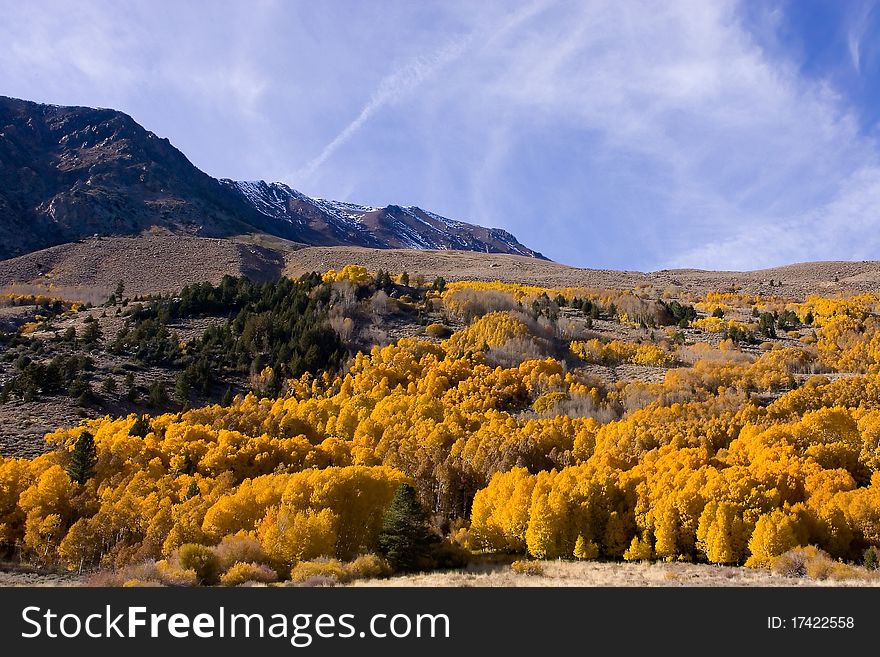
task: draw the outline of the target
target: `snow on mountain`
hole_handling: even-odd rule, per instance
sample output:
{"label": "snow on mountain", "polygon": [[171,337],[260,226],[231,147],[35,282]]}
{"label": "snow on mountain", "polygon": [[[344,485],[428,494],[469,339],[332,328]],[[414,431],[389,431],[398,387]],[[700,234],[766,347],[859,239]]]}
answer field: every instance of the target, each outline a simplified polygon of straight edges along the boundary
{"label": "snow on mountain", "polygon": [[514,254],[542,258],[540,254],[522,245],[508,232],[500,229],[486,228],[447,218],[414,206],[397,206],[373,207],[346,202],[310,197],[282,183],[268,183],[264,181],[237,181],[222,179],[221,184],[237,192],[259,212],[268,217],[294,226],[309,233],[308,243],[339,244],[350,244],[383,248],[405,248],[439,250],[451,249]]}

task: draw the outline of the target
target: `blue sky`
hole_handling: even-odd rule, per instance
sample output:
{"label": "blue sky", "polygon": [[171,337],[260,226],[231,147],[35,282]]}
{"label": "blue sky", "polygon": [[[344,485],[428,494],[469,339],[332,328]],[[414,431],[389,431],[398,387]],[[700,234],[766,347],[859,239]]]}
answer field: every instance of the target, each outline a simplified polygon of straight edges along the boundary
{"label": "blue sky", "polygon": [[528,245],[561,262],[581,266],[650,270],[679,266],[742,270],[811,259],[880,259],[880,6],[865,0],[807,0],[644,2],[539,1],[527,2],[419,1],[265,1],[33,2],[0,0],[0,93],[45,102],[119,108],[178,147],[200,168],[216,177],[279,180],[312,195],[377,205],[413,204],[456,218],[508,229]]}

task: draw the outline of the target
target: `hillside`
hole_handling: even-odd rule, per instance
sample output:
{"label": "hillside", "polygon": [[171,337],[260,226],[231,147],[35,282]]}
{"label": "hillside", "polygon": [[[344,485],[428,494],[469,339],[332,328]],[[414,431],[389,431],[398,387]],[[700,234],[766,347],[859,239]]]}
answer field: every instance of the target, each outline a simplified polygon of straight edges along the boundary
{"label": "hillside", "polygon": [[[638,284],[633,287],[563,286],[457,280],[454,269],[434,279],[353,265],[259,284],[242,277],[192,285],[160,298],[131,298],[121,287],[102,305],[88,306],[37,293],[0,295],[0,552],[42,569],[95,570],[103,584],[235,585],[247,582],[329,585],[424,570],[473,568],[459,574],[408,577],[402,583],[579,583],[622,582],[718,583],[718,571],[699,564],[756,569],[724,572],[742,583],[787,584],[789,579],[868,585],[878,582],[880,495],[880,295],[786,297],[787,283],[809,275],[870,277],[872,264],[822,264],[775,269],[771,295]],[[384,520],[392,507],[418,532],[417,560],[387,548]],[[614,568],[620,562],[665,562],[655,567]],[[709,272],[660,273],[697,280]],[[310,253],[302,248],[286,253],[291,261]],[[766,271],[737,277],[760,282]]]}
{"label": "hillside", "polygon": [[173,234],[156,228],[138,237],[94,237],[0,261],[0,290],[19,284],[59,287],[71,299],[103,301],[121,279],[131,294],[170,293],[197,281],[219,282],[224,275],[245,276],[264,281],[284,275],[294,276],[357,264],[370,268],[422,276],[429,281],[441,275],[448,280],[499,281],[559,287],[589,287],[623,289],[648,286],[698,293],[734,288],[746,293],[772,295],[802,300],[811,293],[832,294],[880,290],[880,262],[815,262],[747,272],[718,272],[688,269],[645,272],[579,268],[527,256],[454,250],[386,249],[347,246],[315,247],[261,233],[219,239]]}
{"label": "hillside", "polygon": [[363,265],[371,270],[406,271],[411,275],[422,274],[428,281],[440,275],[452,280],[499,281],[551,287],[588,287],[626,289],[640,286],[669,287],[697,293],[734,287],[743,292],[755,294],[772,294],[799,299],[813,293],[830,294],[849,292],[873,292],[880,289],[880,261],[802,263],[769,269],[742,272],[687,269],[646,272],[580,268],[513,255],[401,250],[385,250],[343,247],[308,247],[286,255],[286,273],[296,276],[306,272],[340,268],[347,264]]}
{"label": "hillside", "polygon": [[51,285],[58,294],[74,300],[87,300],[103,303],[120,280],[131,295],[175,293],[186,285],[206,281],[218,283],[224,275],[245,276],[258,281],[278,279],[284,266],[284,253],[276,247],[278,240],[270,242],[275,248],[268,248],[253,242],[154,233],[136,237],[94,237],[70,244],[60,245],[0,262],[0,289],[18,286],[45,288]]}
{"label": "hillside", "polygon": [[207,237],[227,237],[258,232],[309,244],[352,245],[474,250],[484,252],[507,252],[541,258],[504,230],[489,229],[445,218],[419,208],[391,205],[379,209],[311,198],[278,183],[219,181],[202,172],[168,141],[143,128],[128,115],[114,110],[46,105],[0,96],[0,260],[92,236],[130,236],[155,228],[179,234]]}

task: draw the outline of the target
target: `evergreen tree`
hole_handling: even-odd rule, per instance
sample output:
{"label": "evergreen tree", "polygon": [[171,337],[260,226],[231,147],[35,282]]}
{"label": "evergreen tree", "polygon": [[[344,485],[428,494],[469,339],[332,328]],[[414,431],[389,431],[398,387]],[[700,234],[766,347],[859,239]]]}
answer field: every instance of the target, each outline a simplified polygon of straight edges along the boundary
{"label": "evergreen tree", "polygon": [[138,437],[145,438],[151,430],[149,419],[149,416],[145,415],[139,415],[129,430],[129,435]]}
{"label": "evergreen tree", "polygon": [[185,495],[185,499],[188,500],[200,495],[200,490],[197,482],[194,478],[190,484]]}
{"label": "evergreen tree", "polygon": [[189,401],[191,387],[189,377],[187,372],[182,372],[177,377],[175,385],[175,392],[174,394],[177,401],[184,405],[188,405]]}
{"label": "evergreen tree", "polygon": [[227,407],[231,405],[233,401],[234,397],[233,396],[232,387],[228,386],[225,392],[221,401],[221,406]]}
{"label": "evergreen tree", "polygon": [[93,318],[92,321],[87,321],[85,324],[85,328],[83,332],[82,339],[83,344],[88,348],[96,346],[99,342],[102,336],[98,323]]}
{"label": "evergreen tree", "polygon": [[775,327],[776,323],[774,316],[768,312],[760,313],[759,320],[759,324],[758,329],[761,335],[768,338],[777,338]]}
{"label": "evergreen tree", "polygon": [[149,406],[154,407],[164,406],[168,401],[168,397],[166,389],[162,381],[156,380],[148,387],[148,398],[147,402]]}
{"label": "evergreen tree", "polygon": [[73,482],[82,485],[94,475],[94,470],[97,460],[96,448],[92,434],[84,430],[79,436],[70,457],[70,462],[67,469],[68,475]]}
{"label": "evergreen tree", "polygon": [[65,330],[62,338],[64,342],[70,343],[75,346],[77,338],[77,333],[75,327],[71,326]]}
{"label": "evergreen tree", "polygon": [[382,529],[378,541],[378,549],[396,571],[411,571],[423,568],[429,564],[431,547],[437,540],[428,528],[427,517],[417,498],[415,489],[411,485],[403,483],[397,488],[391,503],[384,517]]}

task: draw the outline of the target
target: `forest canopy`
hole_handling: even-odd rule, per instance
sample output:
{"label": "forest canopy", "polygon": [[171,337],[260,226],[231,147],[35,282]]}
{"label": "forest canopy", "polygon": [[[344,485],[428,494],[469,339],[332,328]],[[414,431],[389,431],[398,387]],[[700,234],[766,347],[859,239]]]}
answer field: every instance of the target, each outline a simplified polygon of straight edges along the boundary
{"label": "forest canopy", "polygon": [[[559,289],[484,283],[403,284],[353,267],[338,272],[262,286],[236,279],[186,289],[179,297],[137,306],[113,348],[194,364],[204,358],[212,368],[252,369],[256,357],[274,376],[270,390],[237,395],[231,402],[145,418],[133,415],[89,420],[46,436],[54,450],[33,459],[0,458],[0,545],[32,562],[72,568],[120,568],[150,561],[167,581],[239,581],[241,577],[296,578],[297,568],[321,557],[349,563],[380,551],[384,518],[401,484],[411,485],[441,547],[569,559],[680,560],[767,567],[792,547],[814,545],[841,560],[855,561],[880,544],[880,328],[877,297],[820,298],[786,304],[720,294],[689,302],[640,298],[631,292]],[[328,321],[345,304],[338,326],[376,298],[402,312],[435,314],[452,330],[397,338],[367,349],[350,348]],[[155,348],[170,317],[211,312],[229,313],[229,321],[194,344]],[[732,329],[760,337],[762,312],[783,337],[760,346],[723,335]],[[192,565],[199,549],[217,561],[216,573],[201,577]],[[632,368],[647,375],[604,380],[595,369]],[[628,330],[614,339],[596,330],[599,323]],[[697,344],[680,333],[686,326],[691,335],[715,336]]]}

